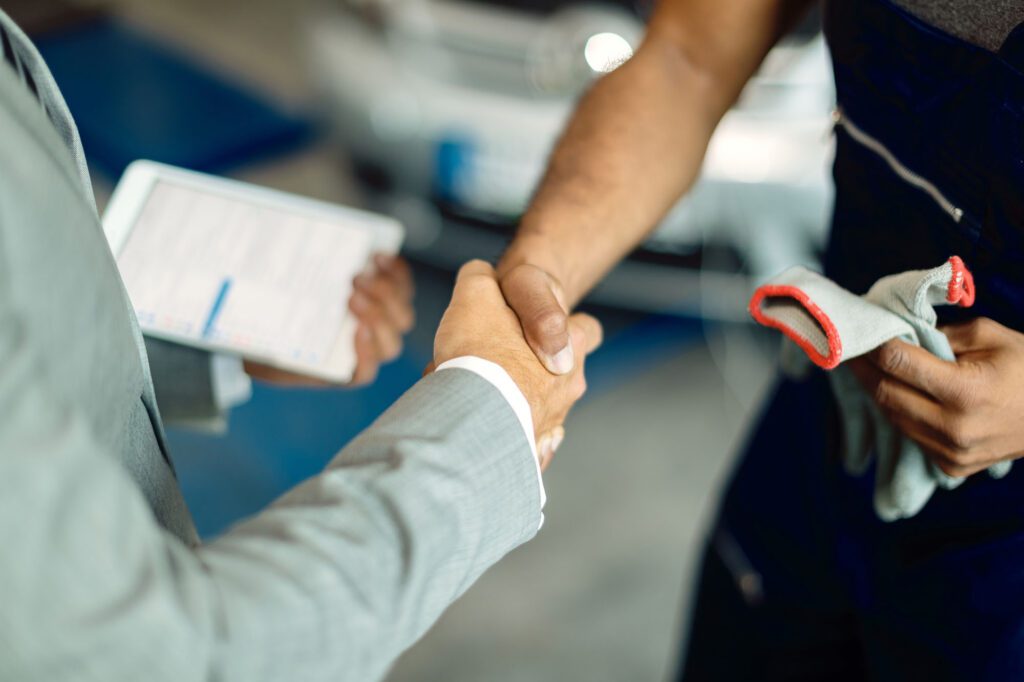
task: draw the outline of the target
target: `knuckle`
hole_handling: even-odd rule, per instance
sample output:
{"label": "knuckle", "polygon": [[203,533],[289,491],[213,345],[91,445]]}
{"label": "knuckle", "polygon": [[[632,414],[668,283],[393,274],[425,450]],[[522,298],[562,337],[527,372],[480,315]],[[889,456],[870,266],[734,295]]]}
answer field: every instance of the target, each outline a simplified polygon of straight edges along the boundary
{"label": "knuckle", "polygon": [[362,323],[372,328],[377,327],[381,321],[381,313],[378,306],[372,305],[359,312],[356,316]]}
{"label": "knuckle", "polygon": [[398,298],[398,292],[396,287],[392,281],[384,277],[377,277],[372,281],[371,290],[373,294],[383,299]]}
{"label": "knuckle", "polygon": [[540,301],[545,301],[554,295],[546,275],[536,267],[524,264],[517,266],[506,273],[501,279],[501,288],[510,298],[525,305],[535,306]]}
{"label": "knuckle", "polygon": [[878,357],[880,367],[887,373],[899,373],[907,367],[910,361],[909,355],[897,344],[890,343],[882,346],[879,352]]}
{"label": "knuckle", "polygon": [[518,266],[505,273],[501,280],[503,288],[507,287],[514,289],[525,288],[529,283],[529,271],[522,266]]}
{"label": "knuckle", "polygon": [[395,359],[402,353],[402,344],[400,340],[398,340],[391,343],[385,350],[383,355],[386,361],[390,361]]}
{"label": "knuckle", "polygon": [[584,396],[588,388],[587,382],[584,376],[580,374],[578,379],[574,381],[573,391],[574,401],[577,401]]}
{"label": "knuckle", "polygon": [[967,469],[962,465],[953,461],[943,460],[938,460],[936,464],[940,470],[948,476],[955,478],[960,478],[966,475]]}
{"label": "knuckle", "polygon": [[971,329],[979,336],[994,330],[998,327],[995,322],[989,318],[980,317],[974,319],[971,323]]}
{"label": "knuckle", "polygon": [[535,315],[532,321],[532,325],[535,332],[546,339],[563,335],[566,331],[567,326],[566,317],[563,312],[548,308]]}
{"label": "knuckle", "polygon": [[894,393],[892,383],[884,379],[878,382],[874,388],[873,395],[873,399],[880,407],[887,408],[891,408],[894,401]]}
{"label": "knuckle", "polygon": [[949,402],[956,408],[963,410],[967,410],[977,405],[981,397],[976,385],[973,381],[961,381],[949,388],[950,398]]}
{"label": "knuckle", "polygon": [[950,463],[955,467],[957,471],[962,472],[968,469],[973,464],[974,460],[967,451],[963,451],[955,450],[950,453]]}
{"label": "knuckle", "polygon": [[962,341],[969,345],[976,345],[980,337],[984,332],[981,318],[978,318],[963,324],[959,329]]}
{"label": "knuckle", "polygon": [[941,433],[945,438],[955,449],[953,455],[960,463],[966,456],[967,452],[976,442],[975,434],[969,421],[961,418],[952,418],[946,420],[941,427]]}

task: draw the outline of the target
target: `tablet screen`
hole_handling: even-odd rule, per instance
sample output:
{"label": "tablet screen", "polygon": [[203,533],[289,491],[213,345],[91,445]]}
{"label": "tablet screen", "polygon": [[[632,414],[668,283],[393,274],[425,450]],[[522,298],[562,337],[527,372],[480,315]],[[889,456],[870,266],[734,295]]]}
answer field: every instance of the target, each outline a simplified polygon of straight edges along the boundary
{"label": "tablet screen", "polygon": [[196,341],[198,345],[227,348],[246,356],[278,361],[290,365],[317,366],[335,362],[339,335],[348,316],[347,306],[353,277],[365,267],[373,246],[372,233],[355,218],[346,224],[345,218],[296,212],[274,205],[225,196],[164,179],[156,180],[118,257],[119,267],[142,329],[160,336]]}

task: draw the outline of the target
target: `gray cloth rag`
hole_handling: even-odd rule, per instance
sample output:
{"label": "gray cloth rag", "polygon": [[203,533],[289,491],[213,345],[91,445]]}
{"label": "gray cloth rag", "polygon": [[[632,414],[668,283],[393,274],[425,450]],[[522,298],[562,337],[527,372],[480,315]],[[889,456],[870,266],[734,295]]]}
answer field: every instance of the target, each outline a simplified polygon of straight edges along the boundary
{"label": "gray cloth rag", "polygon": [[[844,463],[848,473],[862,475],[870,465],[873,456],[877,458],[874,506],[880,518],[889,521],[911,517],[923,508],[938,487],[953,489],[965,480],[946,475],[928,459],[917,444],[894,429],[842,362],[864,355],[895,337],[922,347],[944,360],[956,360],[946,336],[937,329],[935,306],[948,304],[971,305],[974,299],[973,279],[960,258],[955,256],[946,263],[931,270],[910,271],[882,278],[862,298],[844,289],[822,275],[800,267],[791,268],[756,290],[749,311],[759,323],[780,330],[804,352],[784,352],[784,369],[794,375],[807,367],[807,359],[830,372],[831,384],[838,403],[844,430]],[[1001,462],[990,467],[987,473],[998,479],[1008,474],[1012,462]]]}

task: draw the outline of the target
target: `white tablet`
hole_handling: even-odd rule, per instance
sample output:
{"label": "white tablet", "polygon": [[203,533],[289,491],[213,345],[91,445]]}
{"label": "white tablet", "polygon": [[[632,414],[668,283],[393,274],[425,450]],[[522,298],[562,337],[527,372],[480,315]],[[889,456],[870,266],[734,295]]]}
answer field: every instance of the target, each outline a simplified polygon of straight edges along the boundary
{"label": "white tablet", "polygon": [[147,161],[138,161],[129,166],[116,189],[103,216],[104,228],[141,327],[145,334],[205,349],[228,352],[281,368],[339,383],[350,379],[355,367],[354,334],[356,323],[347,306],[354,276],[370,267],[373,253],[396,253],[405,234],[401,224],[391,218]]}

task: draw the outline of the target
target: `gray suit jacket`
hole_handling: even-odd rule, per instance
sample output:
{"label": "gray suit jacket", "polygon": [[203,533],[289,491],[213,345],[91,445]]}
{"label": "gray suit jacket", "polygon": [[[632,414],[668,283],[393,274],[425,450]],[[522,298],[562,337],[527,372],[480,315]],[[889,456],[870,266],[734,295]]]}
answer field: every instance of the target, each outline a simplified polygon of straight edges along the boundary
{"label": "gray suit jacket", "polygon": [[199,544],[170,463],[144,344],[95,211],[77,133],[51,76],[22,33],[0,11],[0,18],[39,86],[45,110],[4,63],[0,71],[0,680],[248,680],[376,680],[490,564],[535,534],[540,517],[539,493],[529,447],[515,414],[493,386],[470,372],[454,369],[428,376],[335,458],[323,472],[210,544]]}

